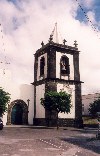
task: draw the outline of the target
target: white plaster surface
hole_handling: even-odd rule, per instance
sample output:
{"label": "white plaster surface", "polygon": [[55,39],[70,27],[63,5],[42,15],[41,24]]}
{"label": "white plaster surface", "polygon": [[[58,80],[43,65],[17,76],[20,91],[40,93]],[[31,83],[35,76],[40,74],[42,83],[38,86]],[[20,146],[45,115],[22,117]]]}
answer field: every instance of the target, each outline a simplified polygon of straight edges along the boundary
{"label": "white plaster surface", "polygon": [[40,99],[44,97],[45,89],[45,84],[43,84],[36,87],[36,118],[45,118],[45,111],[44,107],[40,104]]}
{"label": "white plaster surface", "polygon": [[[6,92],[10,93],[10,95],[11,99],[9,104],[14,101],[20,99],[18,100],[22,100],[27,104],[28,104],[27,101],[27,99],[30,99],[29,109],[28,120],[29,124],[33,124],[33,117],[34,103],[33,99],[34,101],[34,89],[33,85],[24,84],[22,85],[18,84],[14,82],[13,81],[11,77],[12,76],[10,70],[5,70],[5,75],[4,72],[1,68],[0,70],[0,85]],[[7,114],[6,112],[3,116],[3,124],[6,125],[7,121]]]}
{"label": "white plaster surface", "polygon": [[59,113],[58,117],[59,115],[59,118],[75,118],[75,86],[73,85],[65,85],[58,83],[57,86],[57,92],[60,92],[61,90],[67,92],[65,93],[71,94],[71,101],[72,107],[70,111],[70,113],[66,114],[68,113]]}
{"label": "white plaster surface", "polygon": [[82,104],[84,107],[82,114],[85,115],[89,115],[89,110],[88,112],[89,106],[89,104],[92,103],[94,103],[92,102],[96,100],[100,97],[100,93],[94,93],[92,94],[82,95]]}
{"label": "white plaster surface", "polygon": [[29,103],[29,111],[28,118],[28,122],[30,125],[33,124],[34,109],[34,87],[35,86],[31,85],[24,84],[20,86],[20,99],[22,99],[28,106],[28,100],[27,102],[28,98],[30,100]]}

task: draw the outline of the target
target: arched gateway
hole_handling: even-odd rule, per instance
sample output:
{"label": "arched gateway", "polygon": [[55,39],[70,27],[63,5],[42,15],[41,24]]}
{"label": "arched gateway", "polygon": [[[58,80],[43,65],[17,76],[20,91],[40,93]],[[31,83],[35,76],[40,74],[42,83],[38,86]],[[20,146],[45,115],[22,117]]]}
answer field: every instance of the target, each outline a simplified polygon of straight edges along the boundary
{"label": "arched gateway", "polygon": [[8,107],[8,112],[7,121],[7,125],[11,124],[20,125],[24,125],[28,124],[28,106],[27,105],[23,100],[19,99],[17,100],[16,100],[12,102],[11,103]]}

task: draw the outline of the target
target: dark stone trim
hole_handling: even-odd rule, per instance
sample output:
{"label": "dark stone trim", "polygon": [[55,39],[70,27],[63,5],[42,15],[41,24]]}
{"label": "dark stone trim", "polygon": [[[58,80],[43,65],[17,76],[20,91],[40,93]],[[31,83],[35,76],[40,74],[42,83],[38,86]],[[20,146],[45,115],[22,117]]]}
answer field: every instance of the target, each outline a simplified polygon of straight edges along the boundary
{"label": "dark stone trim", "polygon": [[35,56],[34,59],[34,81],[37,81],[37,75],[38,63],[38,57]]}
{"label": "dark stone trim", "polygon": [[73,55],[75,53],[79,53],[78,48],[66,45],[56,43],[52,42],[48,43],[39,49],[38,49],[34,55],[36,56],[37,54],[38,57],[43,54],[49,52],[49,50],[51,47],[55,50],[59,52],[59,51],[63,53],[67,53],[68,55],[68,53]]}
{"label": "dark stone trim", "polygon": [[30,84],[35,85],[39,85],[47,82],[50,81],[61,83],[67,83],[72,84],[76,84],[85,83],[81,81],[70,80],[66,80],[57,78],[47,78],[42,80],[41,80],[33,82],[33,83]]}
{"label": "dark stone trim", "polygon": [[[83,128],[83,121],[82,120],[78,120],[70,118],[59,118],[58,121],[58,126],[61,127],[70,127]],[[55,119],[39,118],[35,118],[33,121],[34,125],[37,126],[43,126],[52,127],[56,127],[57,125],[57,120]]]}
{"label": "dark stone trim", "polygon": [[75,118],[78,119],[82,119],[82,103],[81,90],[81,84],[75,84]]}
{"label": "dark stone trim", "polygon": [[33,125],[38,126],[47,126],[46,121],[46,119],[44,118],[34,118],[33,121]]}
{"label": "dark stone trim", "polygon": [[84,121],[80,118],[81,119],[75,119],[74,122],[74,127],[79,128],[83,128],[84,127],[83,122]]}
{"label": "dark stone trim", "polygon": [[58,123],[59,126],[62,127],[74,127],[74,119],[70,118],[59,118]]}
{"label": "dark stone trim", "polygon": [[70,46],[57,43],[51,42],[48,43],[39,49],[38,48],[37,52],[40,51],[44,50],[46,47],[51,46],[62,48],[66,49],[70,49],[73,50],[78,51],[78,48]]}
{"label": "dark stone trim", "polygon": [[56,79],[56,51],[52,49],[52,48],[51,46],[50,51],[47,55],[47,78],[51,78],[55,77]]}
{"label": "dark stone trim", "polygon": [[74,80],[76,81],[80,81],[80,77],[79,66],[79,53],[74,53],[73,57],[74,69]]}
{"label": "dark stone trim", "polygon": [[[52,81],[53,82],[49,81],[45,83],[45,93],[49,91],[57,91],[57,83],[56,83]],[[52,119],[56,119],[57,118],[57,114],[54,110],[52,113],[48,110],[45,109],[45,118],[47,119],[51,118]],[[48,124],[49,126],[49,121]]]}
{"label": "dark stone trim", "polygon": [[82,103],[81,90],[81,84],[75,84],[75,127],[82,128],[83,126],[82,113]]}
{"label": "dark stone trim", "polygon": [[98,124],[83,124],[83,127],[96,128],[98,128]]}

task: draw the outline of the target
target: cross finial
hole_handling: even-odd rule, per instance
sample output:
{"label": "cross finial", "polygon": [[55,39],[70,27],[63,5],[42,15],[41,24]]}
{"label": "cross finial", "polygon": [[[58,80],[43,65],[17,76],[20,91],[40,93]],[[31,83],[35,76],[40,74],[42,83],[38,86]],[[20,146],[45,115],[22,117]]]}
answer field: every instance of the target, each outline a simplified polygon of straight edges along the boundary
{"label": "cross finial", "polygon": [[52,42],[53,40],[53,35],[51,33],[49,40],[49,42]]}
{"label": "cross finial", "polygon": [[78,45],[76,39],[74,42],[74,46],[77,48]]}
{"label": "cross finial", "polygon": [[63,42],[64,46],[66,42],[67,42],[64,38]]}
{"label": "cross finial", "polygon": [[44,45],[44,42],[42,40],[41,44],[43,48]]}

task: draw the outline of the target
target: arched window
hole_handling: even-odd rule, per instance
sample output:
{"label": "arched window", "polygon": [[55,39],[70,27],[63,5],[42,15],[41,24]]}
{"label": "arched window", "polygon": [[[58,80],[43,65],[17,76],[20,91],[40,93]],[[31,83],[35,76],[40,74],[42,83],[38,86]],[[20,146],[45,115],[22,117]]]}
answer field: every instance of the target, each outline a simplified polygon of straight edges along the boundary
{"label": "arched window", "polygon": [[61,57],[60,65],[61,71],[61,75],[69,75],[70,73],[69,60],[69,58],[68,57],[64,55],[64,56]]}
{"label": "arched window", "polygon": [[44,70],[45,62],[45,58],[43,56],[40,60],[40,76],[44,75]]}

